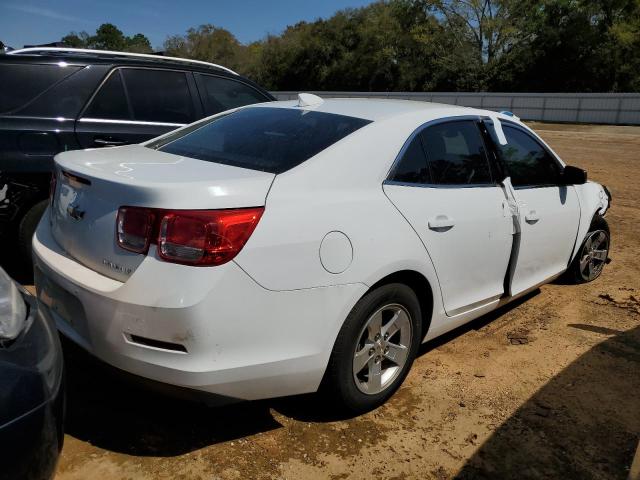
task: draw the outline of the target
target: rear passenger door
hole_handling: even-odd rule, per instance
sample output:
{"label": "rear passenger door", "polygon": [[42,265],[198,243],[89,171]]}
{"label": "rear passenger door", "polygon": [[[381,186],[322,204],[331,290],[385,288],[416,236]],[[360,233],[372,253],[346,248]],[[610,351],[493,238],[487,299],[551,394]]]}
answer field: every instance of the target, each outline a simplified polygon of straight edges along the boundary
{"label": "rear passenger door", "polygon": [[403,149],[391,175],[384,185],[384,191],[413,227],[423,242],[436,269],[447,314],[452,316],[497,299],[504,293],[504,281],[511,251],[513,226],[510,214],[505,207],[505,198],[502,188],[495,180],[494,166],[490,163],[476,120],[453,120],[429,125],[414,135]]}
{"label": "rear passenger door", "polygon": [[[580,216],[580,209],[577,194],[573,186],[560,185],[561,165],[549,151],[532,135],[523,128],[503,122],[503,129],[507,142],[504,146],[495,141],[499,154],[514,187],[514,195],[518,205],[520,234],[515,262],[512,268],[509,294],[515,295],[545,281],[566,270],[576,239]],[[495,135],[494,129],[489,127],[488,131]]]}
{"label": "rear passenger door", "polygon": [[83,148],[111,146],[142,142],[192,122],[201,117],[202,113],[191,72],[146,68],[134,68],[124,67],[113,70],[107,77],[90,100],[76,123],[76,135]]}

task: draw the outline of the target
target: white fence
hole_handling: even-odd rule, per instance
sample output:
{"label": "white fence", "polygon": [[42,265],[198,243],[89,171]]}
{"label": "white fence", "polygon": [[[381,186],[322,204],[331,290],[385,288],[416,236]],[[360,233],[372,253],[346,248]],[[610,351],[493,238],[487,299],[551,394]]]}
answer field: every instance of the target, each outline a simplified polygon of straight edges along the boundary
{"label": "white fence", "polygon": [[[383,98],[425,101],[474,107],[497,111],[509,110],[524,120],[531,120],[553,122],[586,123],[630,125],[640,125],[640,94],[634,93],[493,93],[481,92],[477,93],[465,92],[344,92],[328,91],[326,92],[310,92],[326,98]],[[271,93],[280,100],[295,99],[298,92],[279,91]]]}

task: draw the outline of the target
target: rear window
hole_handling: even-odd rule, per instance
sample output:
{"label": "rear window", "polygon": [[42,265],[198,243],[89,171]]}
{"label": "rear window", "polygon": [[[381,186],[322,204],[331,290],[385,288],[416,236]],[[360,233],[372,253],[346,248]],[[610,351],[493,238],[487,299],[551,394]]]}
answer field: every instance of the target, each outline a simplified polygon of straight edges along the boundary
{"label": "rear window", "polygon": [[242,109],[217,118],[203,125],[198,125],[152,143],[146,146],[165,152],[197,159],[278,174],[297,166],[345,137],[371,122],[364,119],[334,114],[286,108],[259,107]]}
{"label": "rear window", "polygon": [[80,69],[80,67],[72,66],[21,64],[0,64],[0,112],[4,113],[15,110],[25,105],[52,86]]}

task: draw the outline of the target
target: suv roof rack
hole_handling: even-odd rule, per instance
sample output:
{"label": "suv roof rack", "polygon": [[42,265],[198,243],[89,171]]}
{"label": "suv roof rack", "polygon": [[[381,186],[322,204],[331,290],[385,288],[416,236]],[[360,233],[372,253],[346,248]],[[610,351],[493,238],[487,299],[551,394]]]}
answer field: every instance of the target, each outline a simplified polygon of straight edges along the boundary
{"label": "suv roof rack", "polygon": [[56,47],[30,47],[9,51],[6,55],[11,55],[27,53],[78,53],[122,57],[142,58],[149,59],[175,61],[185,63],[200,64],[218,68],[235,75],[240,75],[229,68],[216,64],[198,60],[188,59],[158,55],[137,53],[102,50],[72,48]]}

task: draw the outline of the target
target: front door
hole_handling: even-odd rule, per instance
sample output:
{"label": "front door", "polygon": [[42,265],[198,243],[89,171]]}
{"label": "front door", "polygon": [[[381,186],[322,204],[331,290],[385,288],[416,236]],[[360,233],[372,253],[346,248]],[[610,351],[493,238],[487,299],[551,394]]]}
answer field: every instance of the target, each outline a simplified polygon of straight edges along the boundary
{"label": "front door", "polygon": [[515,295],[541,283],[562,272],[567,268],[577,235],[580,215],[579,201],[574,186],[559,186],[559,178],[562,166],[546,148],[532,135],[520,126],[503,123],[503,129],[507,141],[507,145],[496,144],[514,188],[513,193],[518,208],[520,233],[514,263],[511,268],[510,289],[509,294]]}
{"label": "front door", "polygon": [[405,146],[390,178],[384,185],[384,192],[410,223],[421,238],[436,269],[447,314],[454,315],[499,298],[504,292],[504,281],[511,253],[513,224],[502,188],[497,182],[488,159],[484,144],[475,120],[453,120],[427,126]]}

